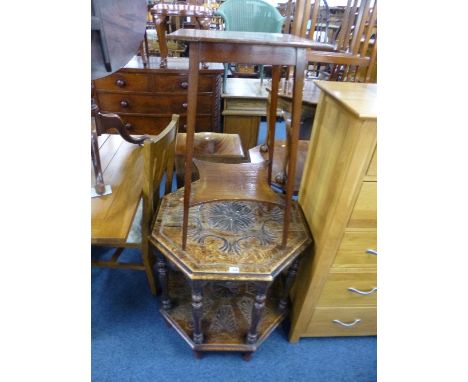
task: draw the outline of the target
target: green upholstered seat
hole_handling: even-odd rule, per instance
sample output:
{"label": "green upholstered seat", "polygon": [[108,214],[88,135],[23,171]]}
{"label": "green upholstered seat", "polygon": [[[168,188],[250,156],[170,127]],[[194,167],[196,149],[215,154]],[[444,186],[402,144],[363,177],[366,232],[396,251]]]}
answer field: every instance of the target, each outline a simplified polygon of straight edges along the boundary
{"label": "green upholstered seat", "polygon": [[[223,18],[225,25],[225,30],[230,31],[262,32],[277,33],[281,33],[283,23],[285,19],[274,6],[267,2],[262,0],[226,0],[219,8],[215,14]],[[223,87],[224,91],[226,82],[228,68],[228,64],[225,64],[225,69]],[[263,79],[263,66],[260,66],[260,75]]]}

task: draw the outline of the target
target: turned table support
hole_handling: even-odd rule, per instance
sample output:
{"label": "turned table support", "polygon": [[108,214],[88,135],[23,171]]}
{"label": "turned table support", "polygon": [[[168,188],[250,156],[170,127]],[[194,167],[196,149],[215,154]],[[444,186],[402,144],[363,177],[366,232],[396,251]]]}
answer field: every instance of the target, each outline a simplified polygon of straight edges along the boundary
{"label": "turned table support", "polygon": [[160,285],[161,293],[161,301],[163,309],[167,310],[171,308],[172,306],[168,291],[168,273],[166,261],[162,254],[158,253],[157,256],[157,263],[156,263],[158,279]]}
{"label": "turned table support", "polygon": [[258,327],[262,317],[265,308],[266,294],[269,284],[267,283],[257,283],[257,289],[254,303],[252,308],[251,323],[250,328],[248,332],[246,340],[247,344],[255,344],[257,340],[258,334]]}
{"label": "turned table support", "polygon": [[278,308],[283,311],[288,307],[289,293],[293,284],[298,271],[299,264],[300,260],[300,258],[298,258],[293,261],[287,272],[286,280],[285,280],[280,300],[279,301]]}
{"label": "turned table support", "polygon": [[203,308],[203,294],[202,290],[203,284],[199,281],[192,281],[192,306],[193,328],[193,340],[195,344],[203,344],[203,334],[201,325]]}

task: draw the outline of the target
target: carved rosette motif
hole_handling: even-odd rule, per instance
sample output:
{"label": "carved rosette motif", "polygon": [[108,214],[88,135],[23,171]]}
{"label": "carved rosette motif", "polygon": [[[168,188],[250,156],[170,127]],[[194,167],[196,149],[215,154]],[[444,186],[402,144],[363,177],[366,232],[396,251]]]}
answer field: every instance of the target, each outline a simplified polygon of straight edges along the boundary
{"label": "carved rosette motif", "polygon": [[[183,188],[174,193],[166,195],[163,199],[152,235],[170,257],[174,256],[181,265],[191,273],[208,275],[205,279],[216,280],[218,274],[227,273],[238,276],[233,278],[247,280],[254,275],[270,274],[277,267],[282,265],[286,259],[299,253],[311,242],[311,236],[299,206],[296,202],[292,204],[287,247],[281,247],[284,210],[278,205],[247,200],[216,201],[197,205],[190,207],[187,241],[187,249],[182,249],[182,237],[181,232],[183,212]],[[197,187],[196,181],[193,187]]]}
{"label": "carved rosette motif", "polygon": [[242,201],[230,201],[219,203],[208,203],[200,206],[200,212],[204,215],[202,218],[196,217],[195,219],[196,227],[189,231],[189,236],[195,240],[198,244],[204,244],[208,238],[219,241],[219,251],[233,256],[240,255],[243,249],[242,242],[252,239],[262,246],[272,244],[277,237],[276,233],[270,229],[268,223],[281,221],[282,210],[278,207],[274,207],[269,210],[264,210],[260,205]]}

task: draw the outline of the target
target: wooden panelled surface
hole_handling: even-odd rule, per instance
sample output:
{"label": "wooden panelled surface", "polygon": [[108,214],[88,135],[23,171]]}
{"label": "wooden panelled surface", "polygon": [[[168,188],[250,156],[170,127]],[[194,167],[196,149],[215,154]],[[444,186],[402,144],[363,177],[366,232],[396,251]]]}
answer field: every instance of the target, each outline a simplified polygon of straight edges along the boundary
{"label": "wooden panelled surface", "polygon": [[[316,115],[298,199],[312,232],[315,244],[311,254],[307,256],[299,273],[294,297],[290,341],[295,343],[301,336],[354,335],[375,334],[376,291],[366,296],[351,292],[347,288],[355,288],[363,292],[371,291],[376,285],[376,256],[364,253],[369,249],[376,250],[376,176],[369,169],[376,147],[376,85],[318,81],[317,86],[322,90]],[[354,330],[332,322],[344,312],[350,312],[342,317],[343,321],[360,319]]]}

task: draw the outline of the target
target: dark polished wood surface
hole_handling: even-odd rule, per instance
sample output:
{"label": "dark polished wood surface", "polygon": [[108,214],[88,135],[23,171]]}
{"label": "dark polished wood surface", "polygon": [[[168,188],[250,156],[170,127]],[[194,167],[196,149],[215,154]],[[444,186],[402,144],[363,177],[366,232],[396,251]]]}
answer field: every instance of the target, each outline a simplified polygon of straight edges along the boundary
{"label": "dark polished wood surface", "polygon": [[202,308],[200,328],[203,335],[203,342],[198,344],[193,340],[194,328],[192,314],[192,293],[189,283],[181,277],[180,273],[169,272],[169,289],[172,302],[169,308],[160,310],[164,317],[175,330],[179,333],[192,349],[199,351],[224,351],[253,352],[286,317],[287,311],[279,308],[282,283],[279,279],[269,288],[266,296],[264,312],[257,328],[256,339],[253,343],[246,343],[247,335],[251,327],[252,313],[256,295],[256,284],[250,283],[215,282],[207,284],[202,287]]}
{"label": "dark polished wood surface", "polygon": [[168,35],[168,38],[176,40],[200,42],[217,43],[238,44],[265,45],[279,47],[283,46],[286,47],[309,48],[316,50],[330,50],[329,44],[325,44],[288,34],[275,33],[253,32],[221,31],[185,29],[180,29]]}
{"label": "dark polished wood surface", "polygon": [[[287,173],[292,179],[286,179],[282,247],[284,248],[287,244],[291,210],[291,204],[294,188],[294,179],[296,171],[297,143],[299,137],[300,113],[302,101],[302,89],[306,64],[306,48],[315,45],[311,41],[293,36],[277,34],[245,32],[179,30],[168,36],[188,41],[190,50],[187,125],[187,147],[185,161],[185,182],[182,235],[182,247],[186,248],[188,219],[188,211],[191,204],[191,165],[193,157],[193,144],[197,107],[197,93],[199,78],[199,67],[201,61],[212,62],[239,62],[272,65],[272,93],[269,116],[275,117],[277,102],[277,83],[279,81],[280,65],[293,65],[294,75],[291,133],[291,147]],[[273,159],[275,122],[275,118],[269,118],[268,127],[268,143],[264,146],[269,152],[270,156],[268,172],[268,182],[271,178],[271,164]],[[196,190],[194,190],[193,200],[202,200],[203,198],[195,195]],[[262,192],[258,190],[257,195],[262,197]],[[211,193],[217,194],[214,188]]]}
{"label": "dark polished wood surface", "polygon": [[[143,134],[159,134],[171,120],[173,112],[180,115],[180,124],[179,131],[184,132],[188,107],[187,100],[188,80],[188,58],[169,58],[167,68],[159,68],[159,57],[150,57],[146,68],[140,56],[135,56],[124,68],[109,76],[94,81],[96,102],[103,113],[116,113],[121,117],[129,133],[134,135]],[[220,131],[220,107],[221,77],[224,70],[223,64],[215,63],[210,63],[210,69],[200,69],[200,78],[198,92],[198,101],[200,106],[196,118],[196,131]]]}
{"label": "dark polished wood surface", "polygon": [[[275,205],[252,201],[216,201],[191,207],[189,213],[189,230],[187,248],[183,250],[181,234],[183,203],[182,204],[183,188],[163,198],[150,239],[153,244],[173,263],[177,265],[190,279],[207,280],[270,281],[296,258],[312,242],[312,238],[300,208],[295,201],[292,206],[291,219],[288,231],[288,240],[286,248],[281,248],[283,224],[283,208]],[[200,182],[194,182],[194,187]]]}
{"label": "dark polished wood surface", "polygon": [[[149,71],[157,69],[159,73],[171,74],[172,73],[178,73],[183,70],[188,72],[189,66],[189,59],[186,57],[168,57],[168,64],[166,68],[160,68],[160,57],[150,56],[146,67],[144,66],[144,62],[140,56],[134,56],[124,67],[125,70],[132,73],[134,69],[139,72],[144,72],[147,70]],[[219,63],[210,63],[209,68],[202,68],[200,65],[200,73],[205,73],[216,74],[224,72],[224,68],[223,64]]]}

